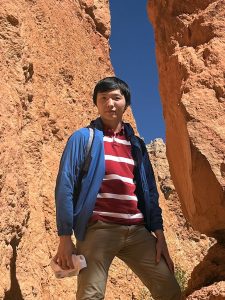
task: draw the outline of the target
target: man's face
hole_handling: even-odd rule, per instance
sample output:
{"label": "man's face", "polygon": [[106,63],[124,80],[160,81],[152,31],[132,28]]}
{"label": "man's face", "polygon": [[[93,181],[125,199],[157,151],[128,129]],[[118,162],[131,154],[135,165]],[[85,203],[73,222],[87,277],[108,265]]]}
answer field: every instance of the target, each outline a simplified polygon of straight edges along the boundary
{"label": "man's face", "polygon": [[126,103],[125,98],[121,93],[119,89],[115,90],[98,93],[97,96],[97,100],[96,102],[99,114],[103,121],[121,121],[124,112],[126,107]]}

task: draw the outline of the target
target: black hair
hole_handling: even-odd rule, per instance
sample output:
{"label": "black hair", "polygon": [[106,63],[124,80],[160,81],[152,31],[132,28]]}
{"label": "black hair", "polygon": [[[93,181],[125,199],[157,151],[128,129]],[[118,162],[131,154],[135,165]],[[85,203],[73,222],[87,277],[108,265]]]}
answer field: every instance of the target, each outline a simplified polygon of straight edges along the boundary
{"label": "black hair", "polygon": [[131,103],[131,98],[129,86],[122,80],[116,77],[106,77],[98,82],[95,87],[94,89],[93,96],[93,101],[96,106],[97,104],[97,94],[100,93],[114,90],[119,89],[121,93],[125,98],[126,103],[126,107],[130,105]]}

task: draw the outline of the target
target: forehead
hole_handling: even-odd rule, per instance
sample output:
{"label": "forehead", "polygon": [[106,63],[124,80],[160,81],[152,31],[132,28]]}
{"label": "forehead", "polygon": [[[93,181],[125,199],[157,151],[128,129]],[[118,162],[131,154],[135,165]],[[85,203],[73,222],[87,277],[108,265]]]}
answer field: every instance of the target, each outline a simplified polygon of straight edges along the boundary
{"label": "forehead", "polygon": [[121,93],[120,89],[115,89],[117,90],[111,90],[102,92],[98,92],[98,95],[109,96],[118,95],[122,95],[123,96]]}

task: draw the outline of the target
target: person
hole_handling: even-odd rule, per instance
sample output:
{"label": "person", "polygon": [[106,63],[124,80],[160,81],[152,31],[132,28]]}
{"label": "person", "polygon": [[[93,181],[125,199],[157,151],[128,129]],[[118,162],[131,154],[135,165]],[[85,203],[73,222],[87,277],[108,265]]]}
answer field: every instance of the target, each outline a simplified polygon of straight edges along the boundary
{"label": "person", "polygon": [[[85,160],[85,153],[89,137],[89,128],[82,128],[74,132],[69,139],[62,155],[55,188],[57,229],[60,240],[55,260],[63,269],[73,268],[72,253],[82,254],[86,259],[88,268],[82,269],[78,277],[77,300],[104,299],[108,272],[112,260],[116,256],[125,262],[133,271],[150,291],[154,299],[167,300],[178,300],[181,296],[180,288],[174,276],[174,266],[168,250],[163,230],[163,224],[161,210],[158,203],[158,194],[153,171],[144,142],[136,136],[130,124],[123,122],[123,115],[126,109],[130,104],[130,91],[128,85],[118,77],[106,77],[98,82],[94,89],[93,101],[97,108],[100,116],[88,126],[94,129],[94,136],[91,148],[91,158],[87,172],[80,181],[79,176]],[[76,239],[76,248],[71,238],[74,231]]]}

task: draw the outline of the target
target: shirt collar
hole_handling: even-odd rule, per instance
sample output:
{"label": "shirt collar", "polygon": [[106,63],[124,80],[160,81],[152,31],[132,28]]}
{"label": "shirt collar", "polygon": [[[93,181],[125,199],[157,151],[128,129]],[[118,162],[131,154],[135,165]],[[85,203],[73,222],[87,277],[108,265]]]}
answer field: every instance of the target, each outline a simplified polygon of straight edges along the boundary
{"label": "shirt collar", "polygon": [[[90,125],[87,127],[96,128],[98,130],[103,131],[103,123],[100,117],[99,117],[96,119],[91,121]],[[128,123],[124,123],[123,121],[124,127],[124,132],[127,139],[130,139],[134,134],[134,132],[130,124]]]}
{"label": "shirt collar", "polygon": [[122,127],[121,127],[120,131],[115,133],[115,131],[113,129],[109,128],[108,129],[105,125],[103,129],[104,135],[109,136],[121,136],[125,134],[124,127],[124,123],[122,123]]}

